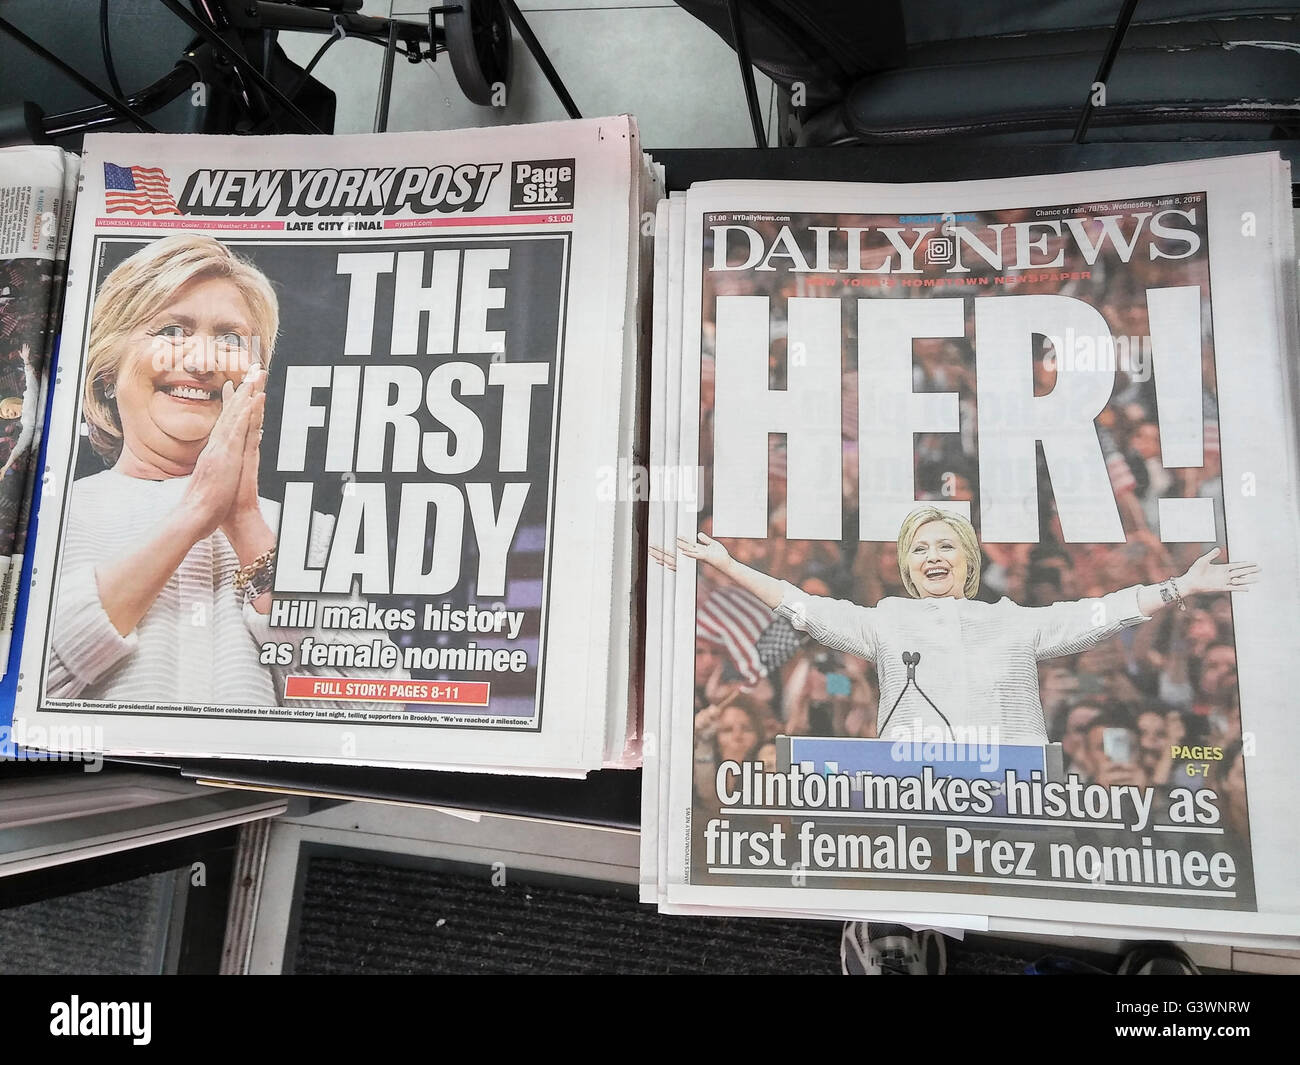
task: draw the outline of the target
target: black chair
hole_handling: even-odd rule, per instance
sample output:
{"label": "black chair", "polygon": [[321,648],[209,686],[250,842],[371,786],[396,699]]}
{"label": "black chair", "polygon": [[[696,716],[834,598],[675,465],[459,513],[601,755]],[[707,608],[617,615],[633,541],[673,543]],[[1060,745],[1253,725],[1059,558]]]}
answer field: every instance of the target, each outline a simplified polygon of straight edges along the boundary
{"label": "black chair", "polygon": [[1071,142],[1292,141],[1300,140],[1300,6],[1225,0],[887,0],[677,0],[734,46],[739,38],[743,71],[751,62],[781,87],[785,115],[779,142],[785,145],[907,145],[962,139],[991,144],[1058,144]]}

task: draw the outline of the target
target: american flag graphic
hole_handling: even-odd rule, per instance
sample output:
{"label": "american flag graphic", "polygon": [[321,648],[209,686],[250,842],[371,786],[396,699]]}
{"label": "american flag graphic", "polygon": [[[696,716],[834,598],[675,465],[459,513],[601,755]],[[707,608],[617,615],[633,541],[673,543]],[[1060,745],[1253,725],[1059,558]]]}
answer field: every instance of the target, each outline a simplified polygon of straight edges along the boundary
{"label": "american flag graphic", "polygon": [[136,214],[181,214],[169,191],[168,177],[161,169],[135,166],[124,167],[105,162],[104,166],[105,196],[107,212],[128,212]]}
{"label": "american flag graphic", "polygon": [[759,641],[775,626],[772,612],[756,597],[740,588],[725,586],[714,590],[699,608],[697,615],[697,633],[700,638],[721,645],[746,683],[755,684],[771,670],[784,663],[798,646],[797,639],[787,650],[781,633],[771,633],[776,638],[762,648]]}
{"label": "american flag graphic", "polygon": [[776,617],[758,638],[755,645],[756,652],[767,676],[778,672],[800,648],[806,639],[806,635],[798,630],[784,617]]}

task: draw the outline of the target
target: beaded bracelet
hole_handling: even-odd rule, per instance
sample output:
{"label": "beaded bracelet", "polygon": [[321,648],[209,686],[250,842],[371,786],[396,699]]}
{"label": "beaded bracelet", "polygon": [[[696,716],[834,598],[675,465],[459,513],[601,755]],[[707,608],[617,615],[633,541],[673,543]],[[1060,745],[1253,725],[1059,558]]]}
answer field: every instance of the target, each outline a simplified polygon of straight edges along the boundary
{"label": "beaded bracelet", "polygon": [[245,602],[251,602],[260,596],[271,591],[273,586],[275,549],[271,549],[258,556],[249,564],[240,568],[234,576],[233,583],[235,591],[240,594]]}
{"label": "beaded bracelet", "polygon": [[1186,604],[1178,588],[1174,578],[1169,578],[1159,584],[1159,590],[1163,601],[1167,604],[1176,602],[1180,610],[1186,611]]}

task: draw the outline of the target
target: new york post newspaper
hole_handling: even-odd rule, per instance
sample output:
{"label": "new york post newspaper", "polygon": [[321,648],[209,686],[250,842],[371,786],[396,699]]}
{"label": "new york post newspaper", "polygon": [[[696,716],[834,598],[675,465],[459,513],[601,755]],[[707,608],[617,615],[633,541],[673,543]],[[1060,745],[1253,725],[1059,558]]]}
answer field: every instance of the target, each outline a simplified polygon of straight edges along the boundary
{"label": "new york post newspaper", "polygon": [[634,122],[628,116],[554,126],[342,138],[88,137],[54,412],[20,716],[34,723],[93,721],[111,750],[570,773],[599,767],[606,756],[606,680],[614,671],[615,505],[592,491],[599,469],[617,462],[624,374],[628,277],[636,268],[635,204],[642,167]]}

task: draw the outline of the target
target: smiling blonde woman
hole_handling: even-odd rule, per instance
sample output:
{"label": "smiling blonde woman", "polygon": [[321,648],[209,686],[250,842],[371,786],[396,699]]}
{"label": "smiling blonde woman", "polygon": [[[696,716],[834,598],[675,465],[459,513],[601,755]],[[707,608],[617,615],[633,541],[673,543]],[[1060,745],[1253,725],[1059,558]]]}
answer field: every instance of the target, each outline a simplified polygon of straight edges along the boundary
{"label": "smiling blonde woman", "polygon": [[1213,564],[1218,547],[1195,561],[1185,574],[1154,585],[1136,585],[1096,598],[1028,608],[1004,598],[994,604],[977,600],[981,559],[977,536],[968,519],[933,506],[920,506],[904,518],[898,540],[899,570],[909,599],[888,596],[872,607],[814,595],[735,561],[723,545],[700,532],[697,543],[678,539],[681,553],[708,564],[758,597],[770,608],[823,645],[873,661],[878,674],[882,723],[888,722],[887,738],[928,730],[978,729],[991,743],[1046,744],[1048,736],[1039,694],[1038,661],[1078,653],[1146,620],[1162,608],[1194,595],[1245,590],[1258,579],[1258,566],[1251,563]]}
{"label": "smiling blonde woman", "polygon": [[[64,537],[48,678],[48,693],[54,697],[252,707],[276,706],[282,699],[284,668],[261,663],[260,647],[299,640],[306,631],[273,629],[269,624],[279,506],[257,490],[267,375],[279,328],[278,302],[269,278],[214,237],[184,234],[153,241],[115,267],[99,289],[91,319],[82,407],[90,445],[108,468],[74,482]],[[308,558],[323,564],[332,519],[318,514],[312,524]],[[408,676],[407,672],[358,669],[348,676]],[[339,671],[299,665],[294,672],[337,676]],[[354,642],[347,634],[330,633],[331,642]]]}

